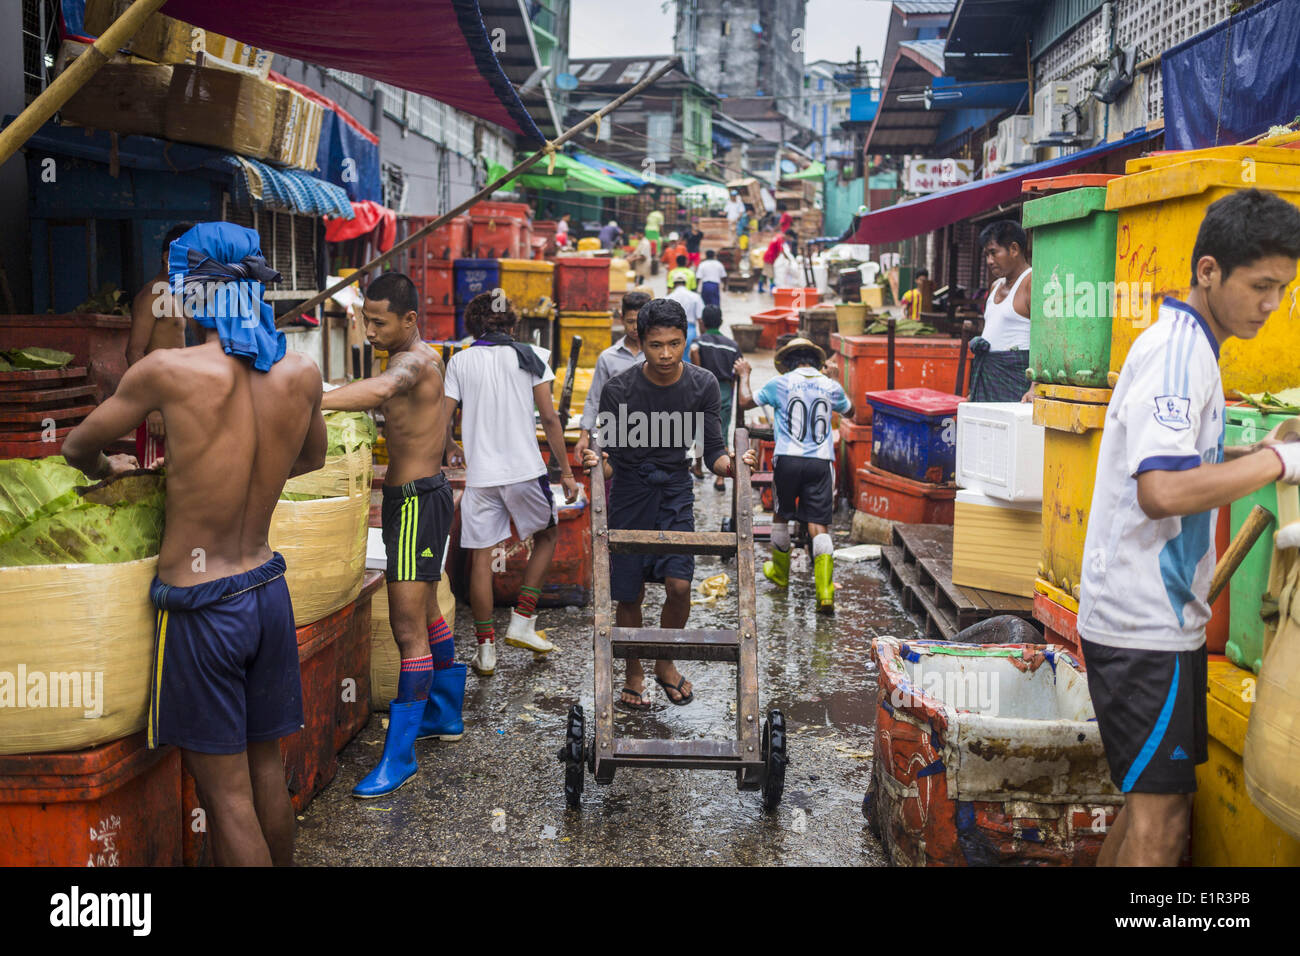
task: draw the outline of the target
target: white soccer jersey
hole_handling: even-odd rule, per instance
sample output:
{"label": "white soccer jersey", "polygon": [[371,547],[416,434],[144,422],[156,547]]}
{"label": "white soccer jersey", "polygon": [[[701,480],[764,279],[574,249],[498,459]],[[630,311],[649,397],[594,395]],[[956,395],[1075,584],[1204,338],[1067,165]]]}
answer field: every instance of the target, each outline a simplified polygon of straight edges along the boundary
{"label": "white soccer jersey", "polygon": [[1204,319],[1187,304],[1167,297],[1160,306],[1157,322],[1138,337],[1126,359],[1107,411],[1084,550],[1078,630],[1087,640],[1104,645],[1136,649],[1177,651],[1197,649],[1205,640],[1204,628],[1211,614],[1206,598],[1216,558],[1214,535],[1216,512],[1152,520],[1143,513],[1137,501],[1137,475],[1152,470],[1180,471],[1222,461],[1225,405],[1218,363],[1219,345]]}

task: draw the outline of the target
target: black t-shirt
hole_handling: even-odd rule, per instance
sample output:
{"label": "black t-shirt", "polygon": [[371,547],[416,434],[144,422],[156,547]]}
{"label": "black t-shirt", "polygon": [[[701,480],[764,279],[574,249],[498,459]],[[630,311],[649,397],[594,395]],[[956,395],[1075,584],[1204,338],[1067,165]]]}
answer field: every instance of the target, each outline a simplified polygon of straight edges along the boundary
{"label": "black t-shirt", "polygon": [[737,343],[719,332],[711,331],[699,337],[694,344],[699,347],[699,365],[713,374],[719,382],[731,383],[735,375],[734,364],[742,355]]}
{"label": "black t-shirt", "polygon": [[648,462],[667,472],[686,470],[686,453],[693,443],[702,442],[705,463],[711,466],[726,450],[721,434],[719,389],[715,375],[695,365],[683,364],[682,376],[670,386],[657,386],[644,375],[644,366],[638,364],[612,377],[603,387],[592,442],[609,454],[614,467],[636,468]]}
{"label": "black t-shirt", "polygon": [[699,253],[701,242],[703,238],[703,232],[699,230],[688,230],[685,234],[684,239],[686,247],[688,253]]}

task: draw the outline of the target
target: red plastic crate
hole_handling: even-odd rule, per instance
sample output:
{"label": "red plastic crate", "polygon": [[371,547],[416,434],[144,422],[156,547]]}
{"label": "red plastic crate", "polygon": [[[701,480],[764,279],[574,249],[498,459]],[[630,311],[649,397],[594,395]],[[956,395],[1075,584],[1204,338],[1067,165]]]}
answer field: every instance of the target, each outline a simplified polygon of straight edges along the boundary
{"label": "red plastic crate", "polygon": [[455,329],[455,311],[454,307],[436,307],[425,312],[419,319],[419,323],[421,338],[426,341],[439,342],[452,340],[456,338]]}
{"label": "red plastic crate", "polygon": [[858,470],[869,463],[872,449],[872,425],[859,425],[841,418],[839,429],[844,448],[841,473],[844,477],[844,486],[843,497],[856,501],[858,486]]}
{"label": "red plastic crate", "polygon": [[1035,593],[1033,599],[1033,617],[1044,625],[1046,643],[1060,644],[1069,648],[1081,657],[1082,651],[1077,626],[1077,615],[1072,611],[1056,603],[1044,594]]}
{"label": "red plastic crate", "polygon": [[474,204],[468,211],[468,216],[501,219],[515,219],[527,222],[530,211],[528,204],[516,202],[484,200]]}
{"label": "red plastic crate", "polygon": [[773,302],[774,308],[792,310],[796,312],[820,303],[821,295],[816,288],[782,288],[773,288]]}
{"label": "red plastic crate", "polygon": [[177,866],[182,863],[181,752],[172,746],[149,750],[142,732],[100,746],[75,752],[0,756],[0,866]]}
{"label": "red plastic crate", "polygon": [[[952,394],[955,390],[960,340],[937,337],[898,337],[895,341],[895,389],[925,387]],[[843,373],[842,383],[854,407],[854,421],[859,424],[871,423],[872,410],[865,400],[865,392],[887,389],[887,337],[883,335],[841,336],[837,333],[831,336],[832,349],[838,352]],[[969,388],[969,356],[964,385]]]}
{"label": "red plastic crate", "polygon": [[771,309],[751,315],[751,323],[760,327],[759,348],[766,350],[775,350],[777,346],[777,339],[788,331],[788,321],[792,316],[795,320],[795,327],[797,332],[797,312],[787,309]]}
{"label": "red plastic crate", "polygon": [[71,365],[85,367],[88,373],[88,382],[96,387],[95,402],[100,402],[114,392],[127,367],[125,352],[131,324],[130,317],[87,313],[60,315],[0,315],[0,350],[36,346],[64,351],[73,354]]}
{"label": "red plastic crate", "polygon": [[[463,215],[455,217],[429,234],[408,251],[405,271],[409,274],[412,270],[439,261],[449,262],[457,258],[464,258],[469,253],[470,218]],[[406,234],[410,235],[436,218],[408,216]]]}
{"label": "red plastic crate", "polygon": [[431,261],[424,267],[412,270],[410,276],[421,291],[423,306],[426,312],[445,307],[455,309],[454,290],[454,269],[452,261]]}
{"label": "red plastic crate", "polygon": [[555,259],[554,282],[555,297],[557,309],[562,312],[603,312],[608,309],[610,292],[609,285],[610,259],[605,257],[560,256]]}
{"label": "red plastic crate", "polygon": [[473,258],[527,258],[531,256],[531,234],[526,221],[493,217],[471,216],[471,249]]}
{"label": "red plastic crate", "polygon": [[890,521],[908,524],[926,523],[939,524],[953,524],[955,487],[918,482],[882,471],[869,464],[857,470],[858,490],[854,500],[856,509]]}

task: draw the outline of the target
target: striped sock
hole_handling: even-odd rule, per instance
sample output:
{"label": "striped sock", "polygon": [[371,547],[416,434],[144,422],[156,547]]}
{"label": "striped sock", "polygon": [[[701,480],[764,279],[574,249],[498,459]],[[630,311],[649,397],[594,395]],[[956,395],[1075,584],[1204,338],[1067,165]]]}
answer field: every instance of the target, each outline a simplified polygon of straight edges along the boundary
{"label": "striped sock", "polygon": [[520,595],[516,611],[521,617],[528,618],[532,617],[536,609],[537,602],[541,593],[540,589],[523,585],[520,590]]}
{"label": "striped sock", "polygon": [[475,621],[475,631],[477,642],[479,645],[489,641],[494,641],[494,630],[493,621],[489,619],[485,621]]}
{"label": "striped sock", "polygon": [[451,666],[454,662],[454,642],[453,635],[444,618],[440,615],[434,622],[429,625],[427,631],[431,650],[432,664],[434,670],[442,670]]}
{"label": "striped sock", "polygon": [[400,670],[397,703],[407,703],[427,699],[433,676],[433,659],[430,654],[422,657],[402,660]]}

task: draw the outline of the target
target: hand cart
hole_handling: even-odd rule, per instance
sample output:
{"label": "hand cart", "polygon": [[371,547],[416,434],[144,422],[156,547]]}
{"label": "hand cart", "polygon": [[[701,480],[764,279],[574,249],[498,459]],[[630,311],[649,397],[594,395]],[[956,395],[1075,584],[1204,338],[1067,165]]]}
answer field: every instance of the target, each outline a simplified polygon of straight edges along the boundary
{"label": "hand cart", "polygon": [[[565,768],[564,790],[569,808],[580,808],[585,769],[590,771],[601,786],[611,782],[617,767],[734,770],[739,791],[761,791],[764,809],[775,810],[782,796],[787,762],[785,724],[780,710],[769,710],[760,732],[754,560],[750,472],[742,457],[748,447],[748,432],[740,427],[735,432],[736,474],[733,481],[733,532],[697,532],[610,530],[602,473],[592,474],[592,517],[595,599],[593,634],[594,658],[594,732],[588,737],[586,717],[580,703],[570,706],[565,744],[558,755]],[[614,736],[614,659],[662,657],[684,660],[730,661],[737,665],[736,740],[648,740]],[[614,626],[609,577],[611,553],[673,554],[677,552],[735,557],[737,570],[738,629],[688,629],[626,628]]]}

